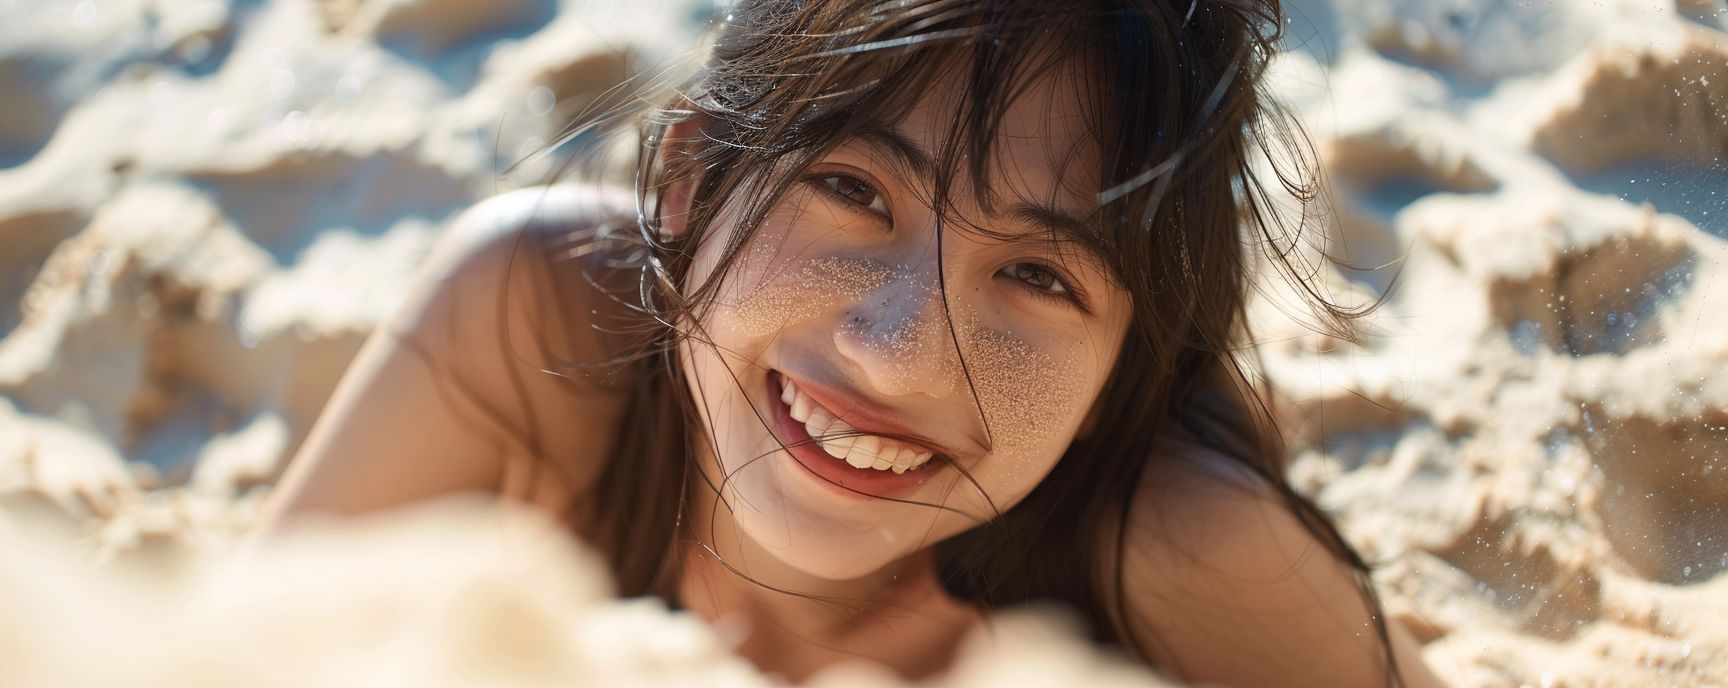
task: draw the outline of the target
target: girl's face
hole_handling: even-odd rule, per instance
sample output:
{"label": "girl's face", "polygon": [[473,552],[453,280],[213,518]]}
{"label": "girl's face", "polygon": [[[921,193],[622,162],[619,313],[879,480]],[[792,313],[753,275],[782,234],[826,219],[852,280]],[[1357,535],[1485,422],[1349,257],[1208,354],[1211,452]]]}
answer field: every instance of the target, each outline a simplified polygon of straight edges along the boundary
{"label": "girl's face", "polygon": [[[979,523],[1019,502],[1050,471],[1082,427],[1116,358],[1130,319],[1130,299],[1086,248],[1063,237],[1090,231],[1100,152],[1086,133],[1072,74],[1057,73],[1030,88],[1010,109],[997,138],[994,213],[975,207],[971,188],[957,188],[938,243],[938,216],[930,207],[934,156],[957,110],[939,96],[927,96],[904,120],[852,138],[810,168],[761,227],[719,287],[715,302],[681,355],[709,437],[701,464],[721,492],[734,529],[797,570],[832,580],[854,579]],[[737,215],[724,211],[698,250],[690,284],[700,284],[712,274]]]}

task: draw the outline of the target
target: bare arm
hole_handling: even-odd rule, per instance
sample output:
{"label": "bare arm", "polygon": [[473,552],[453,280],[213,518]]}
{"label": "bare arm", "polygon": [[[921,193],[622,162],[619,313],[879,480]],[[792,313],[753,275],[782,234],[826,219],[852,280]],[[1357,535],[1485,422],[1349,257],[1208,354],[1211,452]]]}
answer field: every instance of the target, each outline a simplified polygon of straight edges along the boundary
{"label": "bare arm", "polygon": [[[1139,645],[1157,664],[1182,680],[1246,688],[1315,686],[1376,688],[1387,686],[1383,646],[1353,575],[1281,503],[1260,479],[1239,468],[1182,462],[1149,470],[1131,510],[1123,566],[1125,604]],[[1397,663],[1406,688],[1439,688],[1443,685],[1422,661],[1417,644],[1399,625],[1387,623]]]}
{"label": "bare arm", "polygon": [[281,482],[264,530],[306,512],[361,513],[455,492],[502,490],[507,476],[532,477],[528,499],[559,509],[588,487],[605,465],[623,410],[623,397],[605,387],[547,373],[546,328],[573,326],[547,313],[593,313],[580,290],[558,290],[543,254],[524,254],[518,240],[524,217],[531,213],[542,221],[536,231],[570,231],[592,221],[628,199],[569,188],[521,190],[483,202],[463,214],[452,226],[417,277],[409,299],[395,317],[373,334],[351,365]]}

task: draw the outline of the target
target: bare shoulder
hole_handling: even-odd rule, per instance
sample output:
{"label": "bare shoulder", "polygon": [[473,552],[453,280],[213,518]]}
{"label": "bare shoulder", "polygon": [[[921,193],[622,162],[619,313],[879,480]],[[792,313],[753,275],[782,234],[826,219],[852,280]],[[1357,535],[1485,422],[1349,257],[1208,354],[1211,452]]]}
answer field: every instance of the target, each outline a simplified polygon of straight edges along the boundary
{"label": "bare shoulder", "polygon": [[634,198],[627,190],[586,185],[554,185],[519,189],[483,200],[461,213],[443,235],[428,262],[424,274],[435,280],[444,280],[452,277],[501,276],[526,232],[552,233],[579,230],[630,211]]}
{"label": "bare shoulder", "polygon": [[[1136,642],[1158,664],[1185,680],[1252,688],[1258,686],[1387,686],[1385,648],[1353,570],[1306,528],[1265,478],[1208,449],[1190,447],[1152,462],[1130,507],[1122,561],[1124,601]],[[1435,685],[1409,641],[1395,636],[1400,668],[1408,686]]]}
{"label": "bare shoulder", "polygon": [[300,512],[363,513],[458,491],[500,492],[559,509],[580,497],[604,467],[624,405],[618,395],[550,362],[583,359],[583,339],[565,334],[591,332],[592,289],[572,287],[577,270],[552,262],[537,239],[575,232],[630,208],[629,194],[578,187],[546,187],[516,191],[477,204],[457,217],[433,250],[396,315],[374,333],[352,363],[284,477],[269,520],[273,523]]}
{"label": "bare shoulder", "polygon": [[446,231],[419,274],[409,300],[390,327],[393,334],[438,357],[451,350],[447,363],[454,365],[492,365],[513,360],[546,370],[552,366],[548,358],[588,358],[601,356],[599,350],[569,351],[569,347],[593,343],[580,339],[592,330],[590,323],[570,321],[568,315],[589,315],[604,297],[593,290],[590,279],[607,280],[607,275],[594,273],[595,261],[563,258],[558,252],[598,224],[630,212],[634,198],[626,191],[590,186],[562,185],[519,189],[482,201],[461,214]]}

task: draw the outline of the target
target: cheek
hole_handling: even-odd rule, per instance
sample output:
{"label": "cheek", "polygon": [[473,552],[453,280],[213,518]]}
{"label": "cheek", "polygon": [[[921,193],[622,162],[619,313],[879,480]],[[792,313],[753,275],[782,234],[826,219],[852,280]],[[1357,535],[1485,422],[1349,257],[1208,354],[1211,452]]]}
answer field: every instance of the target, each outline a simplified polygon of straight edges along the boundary
{"label": "cheek", "polygon": [[1010,508],[1038,485],[1063,456],[1079,427],[1102,374],[1087,342],[1061,336],[1024,338],[1014,334],[1017,330],[975,329],[967,332],[967,371],[989,431],[991,451],[972,472],[982,490],[989,495],[990,504],[973,505],[983,510]]}
{"label": "cheek", "polygon": [[[993,448],[974,473],[994,503],[980,508],[1010,508],[1042,482],[1065,454],[1112,369],[1128,326],[1127,318],[1111,300],[1100,304],[1101,311],[1111,315],[1088,322],[1057,320],[1034,322],[994,321],[965,331],[967,371],[989,427]],[[976,314],[968,313],[969,323],[978,323]]]}
{"label": "cheek", "polygon": [[1047,460],[1051,463],[1064,451],[1078,425],[1090,392],[1096,389],[1097,367],[1085,354],[1094,350],[1083,337],[1075,337],[1068,332],[1087,330],[1078,324],[1073,330],[1050,320],[1002,320],[1002,310],[988,322],[971,303],[960,303],[955,308],[958,339],[964,343],[964,374],[987,426],[991,455],[1000,459]]}
{"label": "cheek", "polygon": [[[845,229],[843,219],[835,217],[832,211],[795,194],[766,220],[722,276],[706,324],[714,335],[735,338],[756,338],[776,334],[791,325],[812,320],[848,305],[897,278],[894,268],[878,261],[837,256],[822,247],[817,239]],[[706,280],[718,268],[723,241],[708,241],[698,253],[695,274]],[[731,223],[716,223],[715,238],[726,236],[733,230]]]}
{"label": "cheek", "polygon": [[1091,386],[1079,358],[1079,346],[1073,343],[1054,355],[1047,348],[1036,346],[1007,334],[990,330],[976,330],[969,337],[968,371],[987,422],[995,455],[1007,457],[1034,455],[1052,451],[1059,455],[1070,439],[1068,435],[1077,424],[1086,390]]}
{"label": "cheek", "polygon": [[748,337],[760,337],[774,334],[793,324],[812,320],[833,312],[888,284],[896,278],[896,273],[885,264],[871,260],[834,257],[826,257],[777,264],[770,260],[745,259],[734,286],[724,290],[714,316],[715,324],[729,332]]}
{"label": "cheek", "polygon": [[716,335],[737,339],[762,338],[775,335],[793,325],[818,319],[845,309],[866,295],[890,283],[899,276],[888,264],[873,260],[826,255],[818,247],[807,247],[795,254],[787,250],[789,236],[797,236],[794,228],[764,228],[741,255],[717,292],[708,323]]}

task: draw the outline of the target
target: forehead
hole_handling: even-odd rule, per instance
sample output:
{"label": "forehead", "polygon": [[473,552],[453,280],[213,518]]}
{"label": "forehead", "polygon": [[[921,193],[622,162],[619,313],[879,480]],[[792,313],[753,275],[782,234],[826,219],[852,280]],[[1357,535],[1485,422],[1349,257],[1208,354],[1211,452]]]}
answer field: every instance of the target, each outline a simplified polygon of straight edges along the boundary
{"label": "forehead", "polygon": [[[1025,200],[1055,207],[1073,216],[1085,218],[1098,208],[1095,199],[1099,187],[1102,149],[1094,134],[1093,111],[1088,105],[1087,72],[1072,58],[1041,65],[1033,59],[1027,69],[1036,73],[993,85],[1000,92],[989,96],[1000,100],[994,109],[999,118],[989,124],[990,132],[964,131],[962,124],[973,120],[984,94],[970,93],[966,82],[971,70],[947,69],[916,101],[895,128],[914,145],[938,159],[936,164],[951,167],[954,201],[975,201],[981,194],[1006,206]],[[988,138],[990,144],[983,169],[987,189],[976,189],[971,178],[970,142],[980,135]],[[999,212],[1000,208],[972,208]]]}

